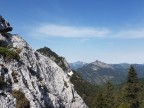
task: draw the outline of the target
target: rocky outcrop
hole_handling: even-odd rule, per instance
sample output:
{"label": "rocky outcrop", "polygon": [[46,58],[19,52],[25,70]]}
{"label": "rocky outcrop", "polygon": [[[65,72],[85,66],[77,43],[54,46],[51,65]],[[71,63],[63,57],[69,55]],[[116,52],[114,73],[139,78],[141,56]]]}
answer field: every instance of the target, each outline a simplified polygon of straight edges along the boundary
{"label": "rocky outcrop", "polygon": [[19,59],[5,59],[1,53],[0,56],[0,71],[1,75],[6,83],[6,86],[0,90],[0,108],[12,108],[16,107],[16,98],[14,98],[11,94],[13,90],[18,90],[22,92],[29,101],[30,103],[30,108],[87,108],[86,104],[84,102],[74,89],[73,85],[72,85],[68,76],[57,64],[48,57],[46,57],[42,55],[38,52],[34,50],[29,46],[27,42],[17,35],[7,34],[7,36],[4,36],[0,35],[0,40],[5,46],[11,50],[15,51],[19,57]]}
{"label": "rocky outcrop", "polygon": [[62,68],[62,70],[68,74],[68,76],[72,76],[73,74],[73,72],[70,67],[68,63],[65,58],[60,56],[54,52],[49,48],[47,47],[43,47],[45,48],[41,48],[37,50],[39,52],[43,55],[48,57],[55,62],[58,66]]}

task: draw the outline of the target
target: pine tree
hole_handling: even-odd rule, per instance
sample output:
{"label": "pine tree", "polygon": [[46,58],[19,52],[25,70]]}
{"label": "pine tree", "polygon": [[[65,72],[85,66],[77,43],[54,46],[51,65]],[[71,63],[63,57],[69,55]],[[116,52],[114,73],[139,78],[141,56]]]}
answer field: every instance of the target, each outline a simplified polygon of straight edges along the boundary
{"label": "pine tree", "polygon": [[114,98],[113,93],[114,91],[113,86],[111,82],[109,82],[104,86],[106,87],[101,87],[99,91],[98,93],[97,91],[97,95],[95,101],[96,99],[95,107],[98,108],[115,108],[114,103]]}
{"label": "pine tree", "polygon": [[105,98],[103,94],[103,91],[99,91],[97,94],[95,106],[95,108],[106,108],[106,103]]}
{"label": "pine tree", "polygon": [[133,66],[131,65],[129,70],[127,80],[125,92],[126,92],[125,97],[126,95],[126,101],[127,99],[129,106],[130,104],[130,108],[139,108],[138,94],[140,90],[139,86],[139,82],[138,79],[137,74]]}
{"label": "pine tree", "polygon": [[113,94],[114,90],[113,86],[111,82],[108,82],[106,86],[105,95],[105,99],[107,108],[115,108],[114,103],[114,98]]}

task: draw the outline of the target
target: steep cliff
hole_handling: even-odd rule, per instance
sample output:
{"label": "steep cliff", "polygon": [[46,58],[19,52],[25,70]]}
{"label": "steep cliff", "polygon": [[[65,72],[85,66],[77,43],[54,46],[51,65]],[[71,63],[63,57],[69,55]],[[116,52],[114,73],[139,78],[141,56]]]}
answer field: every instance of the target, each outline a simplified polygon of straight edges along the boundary
{"label": "steep cliff", "polygon": [[[68,76],[57,64],[48,57],[46,57],[42,55],[38,52],[32,49],[25,40],[24,40],[19,36],[18,35],[6,34],[4,36],[0,34],[0,66],[0,76],[2,80],[0,80],[0,108],[13,108],[18,107],[19,104],[25,105],[25,103],[28,104],[26,107],[35,108],[87,108],[86,104],[84,102],[74,89],[73,85],[72,85]],[[17,99],[21,99],[26,100],[21,102],[21,101]],[[6,54],[4,50],[8,51],[7,52]]]}
{"label": "steep cliff", "polygon": [[48,57],[52,60],[59,66],[61,67],[64,72],[65,72],[70,76],[72,76],[73,73],[68,63],[65,58],[60,56],[54,52],[49,48],[47,47],[43,47],[45,48],[41,48],[37,50],[39,52],[43,55]]}

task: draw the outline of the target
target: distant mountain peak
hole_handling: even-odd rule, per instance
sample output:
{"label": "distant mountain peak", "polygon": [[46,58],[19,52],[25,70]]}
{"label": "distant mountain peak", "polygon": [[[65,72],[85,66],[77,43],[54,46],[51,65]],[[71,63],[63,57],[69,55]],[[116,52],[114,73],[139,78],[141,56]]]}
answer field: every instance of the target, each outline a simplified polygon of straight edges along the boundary
{"label": "distant mountain peak", "polygon": [[92,64],[102,68],[110,68],[111,66],[110,65],[105,63],[98,60],[95,61],[90,64]]}
{"label": "distant mountain peak", "polygon": [[88,63],[81,61],[76,61],[78,62],[70,63],[69,62],[70,67],[74,70],[78,70],[77,69],[82,67]]}
{"label": "distant mountain peak", "polygon": [[[95,61],[86,65],[81,68],[77,69],[77,71],[76,71],[84,80],[94,84],[103,84],[108,81],[112,81],[115,84],[119,84],[126,80],[126,78],[129,68],[131,64],[126,63],[114,64],[109,64],[102,62],[98,60]],[[143,78],[144,76],[144,72],[143,68],[144,70],[144,65],[142,64],[133,64],[135,69],[136,69],[139,78]]]}
{"label": "distant mountain peak", "polygon": [[73,63],[77,64],[88,64],[86,62],[80,61],[77,61]]}

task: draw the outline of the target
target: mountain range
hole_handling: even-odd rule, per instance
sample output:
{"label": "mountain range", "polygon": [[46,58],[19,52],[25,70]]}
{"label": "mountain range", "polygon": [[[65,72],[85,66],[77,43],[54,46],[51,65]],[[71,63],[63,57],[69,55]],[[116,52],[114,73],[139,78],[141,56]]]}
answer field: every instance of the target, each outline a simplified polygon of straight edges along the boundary
{"label": "mountain range", "polygon": [[[97,60],[91,63],[85,63],[82,67],[81,64],[83,62],[70,63],[71,68],[77,72],[77,74],[81,76],[84,80],[89,82],[93,84],[97,84],[100,85],[106,83],[107,81],[111,81],[115,84],[119,84],[125,81],[128,73],[129,68],[131,64],[126,63],[116,64],[108,64]],[[132,64],[136,70],[138,74],[139,79],[144,77],[144,64]]]}
{"label": "mountain range", "polygon": [[77,69],[82,67],[87,64],[88,64],[88,63],[80,61],[76,61],[78,62],[70,63],[69,64],[71,68],[72,69],[76,71]]}
{"label": "mountain range", "polygon": [[[70,63],[68,64],[65,58],[60,56],[53,51],[49,48],[48,47],[44,47],[37,50],[39,52],[43,55],[50,57],[53,61],[57,63],[67,74],[70,74],[70,77],[73,73],[72,69],[73,71],[74,69],[75,74],[79,75],[84,81],[89,82],[92,84],[95,84],[100,85],[106,83],[107,81],[111,81],[115,84],[119,84],[124,82],[126,79],[128,72],[129,68],[131,64],[126,63],[114,64],[109,64],[102,62],[98,60],[95,61],[91,63],[87,63],[85,62],[79,61],[72,63]],[[135,68],[138,73],[138,77],[141,78],[143,78],[144,76],[144,64],[133,64]]]}

